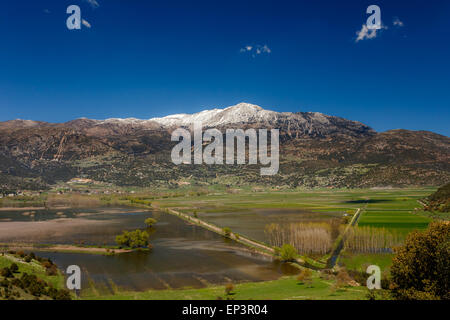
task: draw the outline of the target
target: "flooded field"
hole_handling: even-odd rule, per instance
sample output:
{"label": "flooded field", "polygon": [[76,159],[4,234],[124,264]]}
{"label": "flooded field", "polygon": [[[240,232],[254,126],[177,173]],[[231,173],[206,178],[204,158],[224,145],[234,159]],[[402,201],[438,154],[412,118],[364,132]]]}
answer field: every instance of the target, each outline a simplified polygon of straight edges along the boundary
{"label": "flooded field", "polygon": [[50,244],[89,244],[93,245],[114,244],[115,236],[126,230],[131,230],[144,227],[144,221],[148,216],[158,220],[150,239],[153,249],[149,252],[134,252],[108,256],[72,253],[61,253],[39,252],[40,256],[51,258],[59,266],[63,269],[72,264],[79,265],[83,272],[82,283],[83,289],[93,285],[98,290],[113,291],[117,289],[139,290],[190,287],[203,287],[209,284],[216,284],[229,282],[273,280],[283,275],[294,274],[298,271],[290,266],[250,252],[243,246],[197,226],[188,224],[174,216],[154,211],[147,211],[126,208],[35,210],[33,214],[29,211],[0,211],[0,242],[12,242]]}
{"label": "flooded field", "polygon": [[274,209],[253,209],[246,211],[221,212],[203,213],[199,214],[199,217],[220,227],[229,227],[233,231],[259,241],[268,242],[267,236],[264,231],[266,226],[273,223],[283,226],[292,223],[297,223],[301,222],[305,223],[314,222],[328,222],[335,218],[342,218],[343,212],[323,212],[319,213],[298,209]]}

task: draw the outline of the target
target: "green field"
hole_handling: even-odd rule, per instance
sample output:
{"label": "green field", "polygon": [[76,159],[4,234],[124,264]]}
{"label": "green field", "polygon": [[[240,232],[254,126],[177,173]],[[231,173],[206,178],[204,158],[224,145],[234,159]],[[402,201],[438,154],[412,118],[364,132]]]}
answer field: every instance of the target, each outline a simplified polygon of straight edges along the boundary
{"label": "green field", "polygon": [[[315,272],[310,285],[299,283],[295,277],[285,277],[278,280],[262,282],[258,282],[237,284],[231,298],[238,300],[248,300],[252,299],[259,300],[346,300],[357,300],[366,299],[367,288],[363,287],[353,287],[347,286],[339,288],[332,288],[336,281],[332,280],[321,279],[318,273]],[[199,289],[161,290],[151,290],[144,292],[118,292],[114,295],[97,295],[90,291],[83,295],[81,299],[94,300],[158,300],[207,300],[226,299],[225,290],[225,286],[215,286]]]}
{"label": "green field", "polygon": [[402,234],[406,234],[414,230],[418,230],[425,229],[428,225],[432,219],[415,214],[410,211],[396,211],[394,210],[378,211],[367,210],[363,212],[358,224],[360,226],[368,226],[381,228],[385,228],[390,230],[394,230]]}
{"label": "green field", "polygon": [[164,198],[155,197],[151,199],[162,207],[175,207],[187,211],[196,209],[201,212],[231,211],[262,208],[278,208],[309,209],[317,212],[354,210],[361,207],[380,209],[399,209],[412,210],[416,207],[420,207],[417,201],[433,192],[436,189],[430,188],[404,189],[389,189],[385,190],[373,189],[329,189],[307,190],[292,190],[288,191],[267,189],[256,192],[249,189],[236,189],[234,193],[222,191],[206,191],[198,195],[194,193],[179,194],[175,197],[168,196]]}
{"label": "green field", "polygon": [[367,267],[370,265],[375,265],[379,266],[382,272],[389,271],[392,261],[393,254],[351,254],[346,252],[342,252],[340,257],[338,263],[343,265],[349,270],[354,270],[364,272],[366,272]]}
{"label": "green field", "polygon": [[65,284],[64,277],[60,274],[54,276],[50,276],[46,274],[45,269],[38,261],[34,260],[29,263],[19,260],[8,254],[4,255],[0,255],[0,269],[6,267],[10,267],[12,263],[16,263],[19,267],[18,274],[25,273],[33,274],[45,281],[52,284],[55,288],[60,289],[65,288]]}
{"label": "green field", "polygon": [[[190,215],[194,215],[201,219],[214,214],[238,213],[235,219],[239,219],[239,213],[251,213],[255,209],[292,209],[316,214],[318,219],[332,213],[342,216],[346,214],[352,214],[360,207],[362,212],[357,226],[383,228],[404,236],[413,230],[426,228],[432,220],[428,213],[421,211],[421,206],[417,201],[432,193],[435,189],[431,188],[387,189],[340,189],[296,190],[254,189],[247,187],[240,189],[218,188],[201,188],[187,187],[183,189],[152,191],[141,190],[138,194],[123,196],[116,195],[103,197],[95,196],[100,200],[107,203],[141,206],[151,205],[161,208],[170,208]],[[237,284],[232,299],[365,299],[367,291],[364,287],[347,287],[335,289],[335,278],[325,278],[315,270],[311,287],[297,283],[296,277],[286,277],[273,281]],[[212,299],[225,298],[224,286],[212,286],[200,289],[189,288],[176,290],[151,290],[143,292],[129,292],[117,290],[115,295],[103,295],[89,288],[83,290],[82,299]],[[378,265],[384,271],[389,270],[393,255],[384,253],[376,254],[356,254],[343,251],[337,263],[351,270],[365,271],[366,266],[373,264]],[[313,258],[325,262],[329,255]],[[226,224],[219,227],[228,227]]]}

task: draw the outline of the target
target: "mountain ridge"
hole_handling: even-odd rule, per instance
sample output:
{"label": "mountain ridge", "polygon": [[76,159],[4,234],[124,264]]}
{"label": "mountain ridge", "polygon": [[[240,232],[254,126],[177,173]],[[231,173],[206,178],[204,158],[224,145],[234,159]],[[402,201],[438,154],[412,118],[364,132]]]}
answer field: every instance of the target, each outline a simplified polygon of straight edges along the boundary
{"label": "mountain ridge", "polygon": [[[153,185],[170,185],[189,176],[197,183],[240,183],[314,187],[370,187],[375,186],[442,185],[450,180],[450,138],[428,131],[415,131],[400,129],[378,132],[360,122],[314,112],[277,112],[263,109],[255,105],[242,103],[222,109],[214,109],[188,115],[183,114],[145,120],[116,118],[101,120],[82,118],[56,124],[29,120],[12,120],[0,123],[0,188],[40,188],[82,176],[98,181],[120,185],[148,186]],[[187,165],[175,166],[170,160],[170,152],[175,143],[170,141],[171,131],[178,126],[187,127],[194,121],[202,120],[204,128],[213,126],[221,130],[228,128],[280,128],[280,170],[278,175],[270,178],[260,178],[257,166],[191,166]]]}

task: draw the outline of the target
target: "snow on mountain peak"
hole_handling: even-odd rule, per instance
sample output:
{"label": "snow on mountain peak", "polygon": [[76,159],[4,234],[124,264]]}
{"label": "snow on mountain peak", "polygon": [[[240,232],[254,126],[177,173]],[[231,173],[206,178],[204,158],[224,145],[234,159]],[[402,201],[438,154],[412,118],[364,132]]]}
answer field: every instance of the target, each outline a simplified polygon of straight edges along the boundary
{"label": "snow on mountain peak", "polygon": [[273,111],[265,110],[259,106],[247,103],[239,103],[239,104],[222,109],[205,110],[194,114],[177,114],[159,118],[153,118],[148,121],[153,121],[163,126],[187,126],[195,122],[201,122],[205,126],[213,127],[213,126],[238,123],[252,122],[269,120],[275,118],[277,113]]}

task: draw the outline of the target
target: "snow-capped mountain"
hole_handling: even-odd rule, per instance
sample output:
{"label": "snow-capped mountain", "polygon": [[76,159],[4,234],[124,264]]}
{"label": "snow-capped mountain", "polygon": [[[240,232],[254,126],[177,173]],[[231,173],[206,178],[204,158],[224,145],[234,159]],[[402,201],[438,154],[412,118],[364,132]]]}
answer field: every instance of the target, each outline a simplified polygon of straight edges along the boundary
{"label": "snow-capped mountain", "polygon": [[93,135],[127,134],[134,130],[171,130],[177,127],[189,127],[195,122],[201,122],[204,128],[216,127],[243,128],[250,127],[271,129],[272,128],[280,129],[282,133],[295,137],[308,136],[312,137],[333,135],[362,136],[369,136],[376,133],[371,128],[359,122],[322,114],[318,112],[277,112],[263,109],[259,106],[248,103],[239,103],[239,104],[221,109],[216,108],[192,114],[176,114],[163,117],[144,120],[135,118],[112,118],[104,120],[96,120],[81,118],[62,124],[53,124],[42,122],[29,122],[22,120],[16,120],[0,123],[1,127],[59,126],[69,127]]}
{"label": "snow-capped mountain", "polygon": [[205,110],[194,114],[178,114],[166,116],[167,117],[149,119],[150,121],[154,121],[164,126],[186,126],[196,122],[201,122],[206,126],[212,127],[215,126],[220,126],[229,124],[262,122],[273,121],[277,119],[278,113],[273,111],[265,110],[259,106],[247,103],[239,103],[239,104],[222,109]]}
{"label": "snow-capped mountain", "polygon": [[220,181],[224,177],[232,176],[247,181],[260,183],[259,169],[243,168],[236,166],[213,166],[209,168],[176,166],[170,161],[170,154],[175,142],[171,141],[171,131],[178,127],[189,127],[195,121],[202,122],[204,129],[211,127],[217,128],[222,132],[229,128],[280,129],[280,173],[270,182],[276,185],[309,186],[366,187],[384,185],[400,186],[411,185],[440,185],[448,181],[450,176],[450,138],[425,131],[394,130],[378,133],[362,123],[315,112],[274,112],[245,102],[222,109],[212,109],[192,114],[179,114],[144,120],[134,118],[97,120],[82,118],[63,123],[51,123],[27,120],[16,120],[0,122],[0,188],[41,188],[81,176],[118,185],[128,185],[151,186],[191,176],[204,182],[214,178]]}

